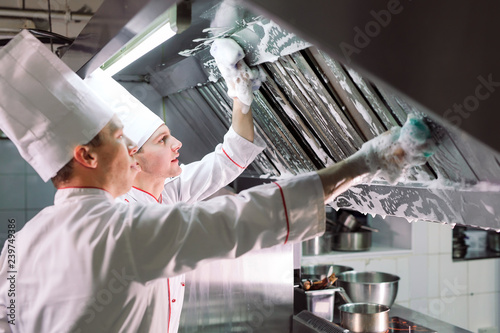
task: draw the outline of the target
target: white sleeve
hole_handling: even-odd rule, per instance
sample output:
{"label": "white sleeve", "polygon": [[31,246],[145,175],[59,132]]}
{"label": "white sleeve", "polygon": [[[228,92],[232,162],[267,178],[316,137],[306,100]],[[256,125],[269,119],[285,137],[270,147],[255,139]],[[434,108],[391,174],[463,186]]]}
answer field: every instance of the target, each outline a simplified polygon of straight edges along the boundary
{"label": "white sleeve", "polygon": [[215,259],[236,258],[252,250],[270,247],[276,245],[305,240],[322,234],[325,229],[325,210],[323,190],[319,176],[315,172],[252,188],[235,196],[224,196],[191,205],[180,203],[173,205],[137,205],[127,206],[133,219],[128,219],[128,236],[129,252],[140,280],[144,282],[162,276],[172,277],[194,269],[201,264]]}
{"label": "white sleeve", "polygon": [[232,127],[231,127],[224,137],[224,141],[216,147],[215,151],[205,156],[202,160],[188,164],[182,167],[182,172],[180,176],[166,182],[162,193],[163,203],[168,204],[179,202],[186,202],[190,203],[200,201],[208,197],[237,178],[265,147],[264,141],[256,134],[254,142],[250,142],[237,134]]}

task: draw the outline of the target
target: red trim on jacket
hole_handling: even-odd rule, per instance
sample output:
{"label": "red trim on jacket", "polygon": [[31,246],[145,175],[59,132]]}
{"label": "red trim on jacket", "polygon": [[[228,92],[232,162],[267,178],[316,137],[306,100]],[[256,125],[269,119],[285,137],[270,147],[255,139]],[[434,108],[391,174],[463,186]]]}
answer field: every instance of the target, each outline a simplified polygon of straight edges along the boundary
{"label": "red trim on jacket", "polygon": [[286,204],[283,191],[281,186],[276,182],[274,182],[278,187],[280,191],[282,198],[284,209],[286,219],[287,227],[287,233],[286,238],[284,244],[286,244],[288,240],[289,236],[290,229],[288,216]]}
{"label": "red trim on jacket", "polygon": [[70,186],[66,187],[57,188],[58,190],[67,189],[97,189],[105,191],[109,193],[110,193],[109,191],[103,188],[96,187],[90,186]]}
{"label": "red trim on jacket", "polygon": [[227,153],[224,149],[223,147],[222,150],[226,156],[227,156],[230,161],[231,161],[237,166],[242,169],[244,169],[247,167],[243,167],[241,166],[232,159]]}
{"label": "red trim on jacket", "polygon": [[170,293],[170,281],[171,280],[167,279],[168,289],[168,299],[169,309],[168,320],[167,333],[171,331],[169,329],[170,327],[171,312],[171,308]]}
{"label": "red trim on jacket", "polygon": [[159,199],[156,199],[156,197],[152,194],[146,191],[141,189],[134,186],[131,187],[133,188],[140,191],[145,193],[149,195],[154,198],[158,203],[161,203],[162,197],[161,193]]}

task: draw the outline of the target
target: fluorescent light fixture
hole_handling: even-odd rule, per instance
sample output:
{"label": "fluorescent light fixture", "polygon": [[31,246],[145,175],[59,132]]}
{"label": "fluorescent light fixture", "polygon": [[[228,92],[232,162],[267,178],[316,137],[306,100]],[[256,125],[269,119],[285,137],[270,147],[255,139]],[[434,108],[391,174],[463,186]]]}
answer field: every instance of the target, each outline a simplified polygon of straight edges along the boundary
{"label": "fluorescent light fixture", "polygon": [[146,30],[146,32],[135,37],[110,59],[103,64],[102,69],[111,76],[115,74],[167,40],[176,34],[176,32],[172,30],[169,22],[167,22],[158,27],[154,27]]}

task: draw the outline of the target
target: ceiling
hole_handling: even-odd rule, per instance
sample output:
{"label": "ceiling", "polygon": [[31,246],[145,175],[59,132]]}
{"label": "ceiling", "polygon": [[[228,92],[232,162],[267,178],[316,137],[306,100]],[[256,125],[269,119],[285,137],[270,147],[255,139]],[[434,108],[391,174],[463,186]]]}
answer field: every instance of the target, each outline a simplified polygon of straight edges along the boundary
{"label": "ceiling", "polygon": [[0,36],[13,35],[21,28],[31,28],[54,32],[55,33],[66,37],[73,38],[77,37],[82,30],[102,3],[102,0],[51,0],[50,5],[51,21],[49,25],[49,2],[38,0],[2,0],[0,3]]}

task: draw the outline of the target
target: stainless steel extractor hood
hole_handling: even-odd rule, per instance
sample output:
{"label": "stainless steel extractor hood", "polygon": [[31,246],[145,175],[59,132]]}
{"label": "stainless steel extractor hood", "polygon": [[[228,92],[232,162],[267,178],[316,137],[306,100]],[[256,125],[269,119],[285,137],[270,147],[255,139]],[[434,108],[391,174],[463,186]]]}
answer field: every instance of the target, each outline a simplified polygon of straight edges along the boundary
{"label": "stainless steel extractor hood", "polygon": [[[435,132],[440,148],[427,165],[415,169],[394,187],[380,181],[355,187],[338,198],[335,203],[336,207],[353,208],[361,212],[500,229],[500,159],[497,135],[493,128],[497,115],[495,106],[500,106],[500,94],[493,91],[500,72],[495,49],[490,43],[479,44],[472,39],[479,33],[494,34],[479,24],[470,29],[470,22],[489,21],[493,4],[477,4],[469,15],[462,6],[448,1],[438,7],[423,25],[423,4],[405,3],[396,8],[387,8],[387,3],[379,1],[367,3],[308,1],[230,1],[196,0],[192,2],[191,26],[119,73],[114,77],[130,88],[135,84],[146,84],[163,98],[166,118],[176,136],[190,141],[195,153],[186,153],[184,163],[200,158],[217,144],[230,123],[230,102],[225,93],[225,86],[208,51],[211,39],[217,36],[230,36],[239,42],[247,53],[246,62],[263,69],[268,79],[256,96],[253,106],[257,131],[269,146],[245,174],[249,177],[277,177],[311,171],[341,160],[356,151],[363,143],[393,126],[403,124],[408,113],[417,112],[431,118],[436,125]],[[106,0],[62,59],[83,77],[99,66],[158,15],[172,5],[175,1],[151,1],[124,7],[116,0]],[[471,108],[476,101],[481,104],[459,122],[444,111],[450,108],[455,116],[454,103]],[[375,27],[369,44],[361,48],[356,31]],[[391,21],[385,25],[375,19],[391,13]],[[458,50],[469,43],[475,47],[474,51]],[[490,98],[480,100],[487,92]],[[348,59],[344,50],[351,50]]]}

